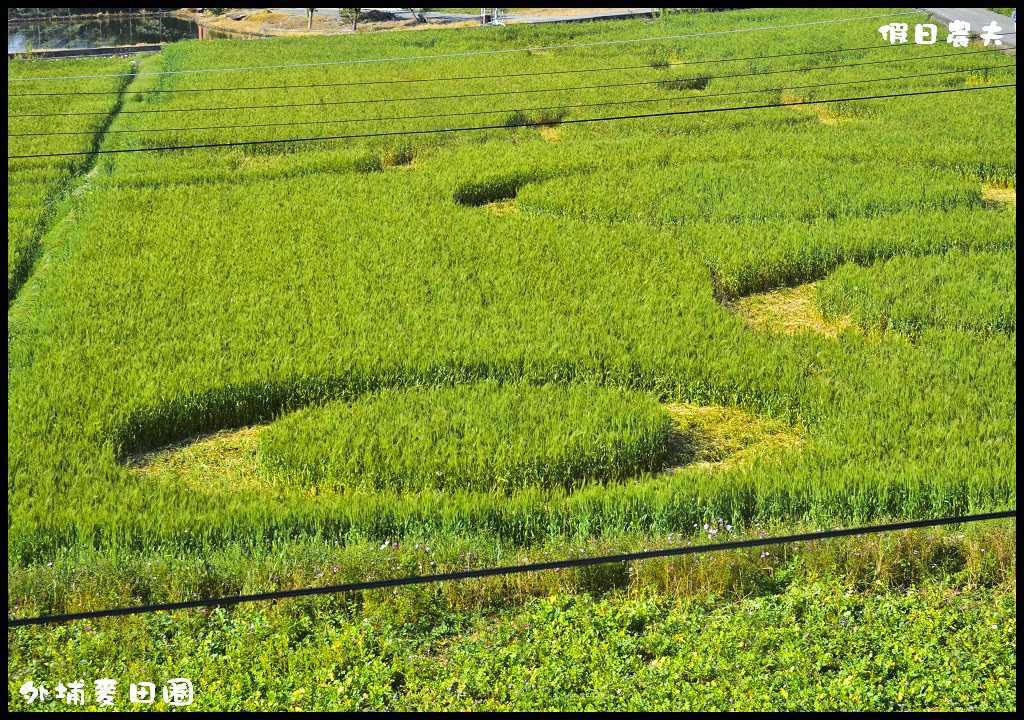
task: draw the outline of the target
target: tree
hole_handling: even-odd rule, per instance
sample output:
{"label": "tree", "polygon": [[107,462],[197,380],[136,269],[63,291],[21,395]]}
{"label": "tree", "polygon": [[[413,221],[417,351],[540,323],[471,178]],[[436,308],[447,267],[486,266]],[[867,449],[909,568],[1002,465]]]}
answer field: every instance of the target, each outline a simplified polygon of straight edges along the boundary
{"label": "tree", "polygon": [[354,33],[357,28],[357,24],[361,8],[339,8],[339,17],[351,22],[352,30]]}
{"label": "tree", "polygon": [[427,8],[407,8],[412,14],[414,18],[417,22],[426,22],[425,13],[431,9]]}

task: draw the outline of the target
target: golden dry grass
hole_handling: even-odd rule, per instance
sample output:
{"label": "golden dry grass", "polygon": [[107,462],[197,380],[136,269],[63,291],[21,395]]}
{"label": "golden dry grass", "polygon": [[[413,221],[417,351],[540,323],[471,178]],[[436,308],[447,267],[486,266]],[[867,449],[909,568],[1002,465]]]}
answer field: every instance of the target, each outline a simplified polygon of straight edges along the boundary
{"label": "golden dry grass", "polygon": [[160,481],[183,482],[195,490],[205,493],[265,491],[273,488],[273,484],[260,470],[256,455],[261,432],[269,426],[264,424],[198,436],[181,443],[129,457],[126,464],[130,472],[138,478],[147,482]]}
{"label": "golden dry grass", "polygon": [[274,160],[274,156],[270,155],[249,155],[248,154],[240,157],[236,162],[237,168],[248,167],[265,167],[272,164]]}
{"label": "golden dry grass", "polygon": [[[840,117],[831,111],[824,105],[815,105],[796,106],[795,110],[814,114],[818,119],[820,123],[831,126],[840,124]],[[806,101],[806,98],[790,90],[784,90],[780,96],[781,103],[793,103]]]}
{"label": "golden dry grass", "polygon": [[982,195],[987,204],[994,206],[1005,205],[1012,205],[1015,210],[1016,203],[1016,192],[1015,188],[1004,187],[990,183],[985,183],[982,187]]}
{"label": "golden dry grass", "polygon": [[540,136],[545,140],[551,142],[557,142],[560,138],[560,128],[557,126],[544,126],[540,128]]}
{"label": "golden dry grass", "polygon": [[288,35],[309,32],[317,34],[332,34],[340,31],[339,25],[336,21],[323,18],[314,19],[313,29],[309,31],[307,19],[301,16],[267,11],[250,14],[241,20],[233,20],[225,16],[204,17],[206,16],[195,16],[195,20],[205,27],[221,31],[265,35]]}
{"label": "golden dry grass", "polygon": [[775,457],[782,451],[803,447],[806,442],[801,431],[775,420],[756,417],[738,408],[689,404],[670,404],[665,406],[678,433],[676,451],[678,462],[671,470],[690,469],[712,472],[723,470],[759,458]]}
{"label": "golden dry grass", "polygon": [[471,20],[447,23],[418,22],[414,20],[403,20],[399,21],[366,23],[360,23],[358,32],[367,31],[373,32],[377,31],[400,30],[416,30],[446,28],[459,28],[479,26],[479,20]]}
{"label": "golden dry grass", "polygon": [[792,334],[809,330],[830,337],[836,337],[843,330],[851,325],[851,319],[845,316],[833,319],[826,319],[814,303],[814,294],[817,283],[809,283],[802,285],[743,297],[725,304],[731,310],[742,317],[754,328],[775,333]]}
{"label": "golden dry grass", "polygon": [[497,216],[501,217],[516,212],[516,203],[515,199],[508,199],[510,200],[499,201],[485,204],[485,207]]}

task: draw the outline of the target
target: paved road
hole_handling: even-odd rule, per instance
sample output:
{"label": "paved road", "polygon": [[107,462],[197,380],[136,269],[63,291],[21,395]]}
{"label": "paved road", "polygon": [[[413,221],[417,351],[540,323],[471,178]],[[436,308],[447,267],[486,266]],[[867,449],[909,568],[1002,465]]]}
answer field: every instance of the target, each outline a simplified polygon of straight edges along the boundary
{"label": "paved road", "polygon": [[994,22],[1001,28],[1003,47],[1016,50],[1016,26],[1011,18],[982,8],[919,8],[924,12],[933,15],[936,20],[948,26],[952,20],[963,20],[969,22],[972,35],[980,33],[981,28]]}
{"label": "paved road", "polygon": [[[509,24],[563,22],[650,16],[657,12],[657,8],[627,8],[625,9],[605,9],[583,15],[547,16],[536,16],[513,14],[507,15],[505,22]],[[446,23],[470,21],[478,21],[480,17],[479,13],[467,14],[427,12],[423,15],[430,21]],[[412,19],[412,14],[402,8],[361,8],[365,10],[377,10],[392,13],[400,20]],[[305,16],[305,8],[272,8],[273,11]],[[317,9],[316,15],[327,17],[338,17],[339,9]]]}
{"label": "paved road", "polygon": [[[454,14],[429,12],[424,15],[429,19],[451,22],[479,19],[479,14]],[[403,8],[361,8],[362,11],[377,10],[391,13],[396,15],[398,19],[405,20],[412,19],[412,14]],[[339,17],[339,8],[317,8],[315,15],[325,17]],[[306,16],[306,8],[269,8],[275,12]]]}
{"label": "paved road", "polygon": [[537,23],[583,21],[607,19],[617,19],[633,17],[651,17],[657,13],[658,8],[627,8],[625,9],[607,9],[593,13],[567,16],[536,16],[513,14],[508,16],[507,23]]}
{"label": "paved road", "polygon": [[[1009,17],[980,8],[919,8],[922,12],[932,15],[937,21],[947,25],[954,20],[964,20],[970,23],[972,36],[979,34],[982,27],[994,22],[1001,27],[1003,47],[1015,52],[1016,44],[1016,25]],[[635,16],[651,16],[657,12],[657,8],[629,8],[625,9],[605,9],[585,15],[545,16],[535,16],[512,14],[506,18],[507,24],[563,22],[634,17]],[[462,14],[429,12],[424,15],[434,22],[448,23],[479,20],[479,14]],[[399,19],[411,19],[413,15],[402,8],[364,8],[394,13]],[[273,8],[274,11],[300,15],[305,15],[305,8]],[[316,14],[328,17],[337,17],[339,13],[338,9],[318,9]]]}

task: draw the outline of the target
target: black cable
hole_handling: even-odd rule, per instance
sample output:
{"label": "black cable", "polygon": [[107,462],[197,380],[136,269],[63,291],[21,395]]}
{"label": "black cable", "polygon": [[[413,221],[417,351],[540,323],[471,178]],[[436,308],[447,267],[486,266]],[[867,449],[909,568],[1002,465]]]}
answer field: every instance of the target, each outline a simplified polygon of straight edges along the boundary
{"label": "black cable", "polygon": [[[510,108],[493,110],[435,114],[361,118],[340,118],[323,120],[270,123],[173,128],[151,128],[116,130],[107,130],[106,134],[123,134],[157,132],[178,132],[212,130],[290,126],[415,119],[431,119],[504,113],[529,112],[544,110],[571,109],[600,106],[653,103],[676,101],[702,100],[707,98],[792,90],[816,88],[911,79],[995,69],[1015,67],[1015,63],[1005,65],[985,66],[912,75],[796,86],[789,86],[705,94],[698,96],[658,98],[547,106],[524,108]],[[51,131],[27,133],[8,133],[8,137],[18,137],[60,135],[93,135],[95,131]]]}
{"label": "black cable", "polygon": [[[653,85],[694,78],[664,78],[657,80],[585,86],[550,88],[538,88],[522,90],[508,90],[435,96],[419,96],[396,98],[384,98],[261,105],[196,108],[178,108],[135,110],[122,110],[120,114],[184,112],[210,111],[219,112],[244,109],[261,109],[358,104],[450,99],[548,92],[558,92],[632,86]],[[704,76],[707,80],[825,70],[889,63],[900,63],[928,59],[989,53],[1002,51],[997,49],[966,53],[957,52],[893,60],[889,59],[837,65],[830,65],[759,72],[738,73],[714,76]],[[75,112],[62,113],[9,114],[8,118],[104,115],[108,112]]]}
{"label": "black cable", "polygon": [[[401,79],[296,85],[221,87],[189,89],[132,90],[126,92],[141,93],[189,93],[223,91],[285,89],[374,85],[490,79],[612,71],[634,69],[659,69],[664,67],[746,61],[810,55],[894,48],[915,47],[908,44],[889,44],[804,52],[734,58],[678,62],[669,62],[658,65],[650,64],[583,69],[561,70],[469,76],[458,76],[415,79]],[[81,92],[50,92],[8,94],[7,97],[97,95],[118,95],[120,91],[83,91]]]}
{"label": "black cable", "polygon": [[[9,155],[8,159],[32,159],[52,157],[65,157],[98,154],[112,154],[245,146],[330,140],[447,133],[479,130],[510,129],[506,124],[485,126],[386,132],[268,140],[259,140],[143,148],[130,148],[62,153],[51,153],[31,155]],[[1009,84],[922,91],[915,92],[841,98],[820,99],[788,103],[781,103],[696,110],[675,111],[634,115],[560,120],[557,124],[565,124],[674,116],[784,107],[873,99],[879,99],[1016,87],[1015,83]],[[520,123],[510,127],[536,127],[556,124],[549,121]]]}
{"label": "black cable", "polygon": [[197,600],[165,603],[27,618],[7,619],[8,627],[13,627],[189,608],[336,593],[501,575],[632,561],[662,557],[688,555],[744,548],[812,541],[831,538],[1015,517],[1016,510],[998,512],[817,532],[777,537],[725,542],[716,544],[663,549],[598,557],[578,558],[540,563],[371,581]]}

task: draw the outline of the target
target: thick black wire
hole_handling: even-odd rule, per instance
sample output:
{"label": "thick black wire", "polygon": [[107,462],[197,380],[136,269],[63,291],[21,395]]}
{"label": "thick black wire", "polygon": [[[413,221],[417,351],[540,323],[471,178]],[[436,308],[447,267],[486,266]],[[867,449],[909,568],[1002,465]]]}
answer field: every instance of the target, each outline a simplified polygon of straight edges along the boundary
{"label": "thick black wire", "polygon": [[26,618],[8,619],[8,627],[13,627],[61,622],[208,606],[327,594],[502,575],[642,560],[660,557],[700,554],[735,549],[802,542],[854,535],[868,534],[1015,517],[1016,510],[844,529],[806,533],[777,537],[725,542],[716,544],[662,549],[599,557],[577,558],[557,561],[380,580],[196,600]]}
{"label": "thick black wire", "polygon": [[[510,126],[504,124],[472,127],[394,131],[374,133],[265,140],[257,140],[217,143],[141,148],[130,148],[62,153],[51,153],[31,155],[9,155],[8,159],[33,159],[53,157],[65,157],[98,154],[114,154],[174,150],[230,147],[332,140],[447,133],[482,130],[548,126],[555,123],[548,122],[525,122]],[[880,99],[1016,87],[1016,83],[1008,84],[921,91],[880,95],[822,99],[795,102],[694,110],[674,111],[633,115],[559,120],[557,124],[567,124],[662,117],[784,107],[874,99]]]}
{"label": "thick black wire", "polygon": [[[529,112],[542,110],[571,109],[600,106],[652,103],[675,101],[703,100],[708,98],[790,90],[795,90],[910,79],[1014,67],[1015,63],[1005,65],[985,66],[911,75],[796,86],[788,86],[705,94],[698,96],[658,98],[547,106],[524,108],[511,108],[481,111],[472,111],[452,113],[361,118],[340,118],[325,120],[192,127],[178,128],[150,128],[119,130],[107,130],[106,134],[127,134],[157,132],[176,132],[309,125],[413,119],[431,119],[504,113]],[[60,135],[93,135],[95,131],[51,131],[28,133],[8,133],[8,137],[18,137]]]}
{"label": "thick black wire", "polygon": [[[660,65],[650,64],[583,69],[559,70],[519,73],[509,73],[485,75],[441,77],[414,79],[400,79],[296,85],[221,87],[189,89],[132,90],[126,92],[139,93],[188,93],[224,91],[287,89],[393,84],[491,79],[612,71],[634,69],[660,69],[664,67],[734,62],[822,54],[894,48],[915,47],[908,44],[889,44],[847,48],[734,58],[678,62],[667,62]],[[68,92],[8,93],[8,97],[94,95],[117,95],[122,91],[82,91]]]}
{"label": "thick black wire", "polygon": [[[383,98],[245,106],[236,106],[205,108],[178,108],[135,110],[122,110],[120,114],[163,113],[178,113],[204,111],[220,112],[243,109],[260,109],[377,103],[450,99],[550,92],[559,92],[589,89],[604,89],[618,87],[653,85],[695,78],[664,78],[657,80],[585,86],[550,88],[537,88],[521,90],[507,90],[434,96],[419,96],[396,98]],[[826,70],[880,64],[909,62],[918,60],[989,53],[1002,51],[997,49],[966,53],[957,52],[892,60],[892,59],[843,64],[709,76],[703,76],[708,80]],[[9,114],[8,118],[104,115],[108,112],[74,112],[63,113]]]}

